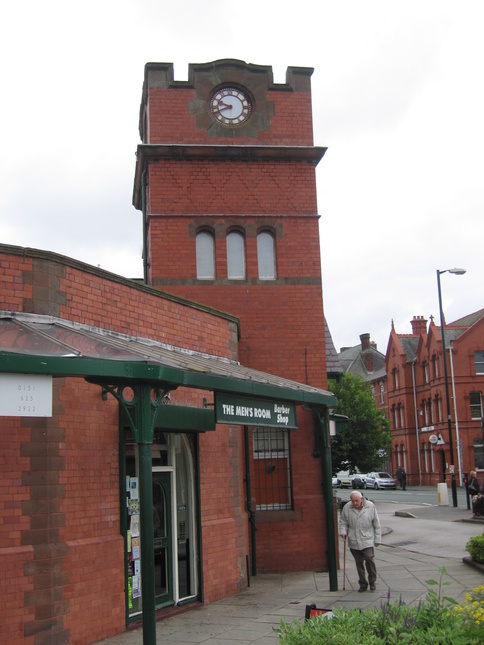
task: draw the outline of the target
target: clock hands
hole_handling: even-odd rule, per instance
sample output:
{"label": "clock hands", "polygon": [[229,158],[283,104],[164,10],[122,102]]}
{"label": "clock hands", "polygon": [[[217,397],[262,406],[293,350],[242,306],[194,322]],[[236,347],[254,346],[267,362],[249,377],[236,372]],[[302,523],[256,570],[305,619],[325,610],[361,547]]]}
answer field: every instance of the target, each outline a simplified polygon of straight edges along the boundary
{"label": "clock hands", "polygon": [[233,108],[233,105],[224,103],[225,102],[219,101],[217,105],[218,110],[220,111]]}

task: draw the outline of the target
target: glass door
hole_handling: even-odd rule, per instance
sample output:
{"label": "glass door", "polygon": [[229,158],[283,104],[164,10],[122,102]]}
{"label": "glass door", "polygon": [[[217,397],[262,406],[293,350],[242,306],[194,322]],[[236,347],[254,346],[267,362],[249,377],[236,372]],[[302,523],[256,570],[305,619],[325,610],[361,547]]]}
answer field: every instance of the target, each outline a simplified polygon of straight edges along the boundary
{"label": "glass door", "polygon": [[153,482],[153,526],[154,532],[153,536],[154,556],[156,606],[164,606],[173,604],[173,552],[172,529],[171,486],[171,474],[166,472],[153,472],[152,476]]}

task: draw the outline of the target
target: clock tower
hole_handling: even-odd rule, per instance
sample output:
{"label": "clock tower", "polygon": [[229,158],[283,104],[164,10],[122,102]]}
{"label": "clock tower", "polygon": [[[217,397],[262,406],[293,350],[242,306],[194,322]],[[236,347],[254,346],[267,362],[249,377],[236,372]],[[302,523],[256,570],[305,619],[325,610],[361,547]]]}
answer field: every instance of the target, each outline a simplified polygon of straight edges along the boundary
{"label": "clock tower", "polygon": [[[142,143],[138,146],[133,203],[143,214],[145,282],[152,286],[232,314],[240,319],[240,337],[234,345],[235,356],[243,365],[323,389],[327,387],[319,228],[316,192],[316,167],[327,149],[313,146],[311,91],[312,68],[288,67],[284,83],[274,83],[272,67],[225,59],[203,64],[190,64],[187,81],[175,81],[171,63],[148,63],[145,68],[139,126]],[[297,431],[291,433],[291,510],[267,517],[269,505],[257,499],[258,518],[259,570],[283,570],[287,565],[287,548],[305,542],[297,568],[325,568],[325,551],[320,544],[309,546],[316,532],[324,535],[324,502],[321,495],[321,461],[314,458],[314,422],[311,412],[299,409]],[[274,536],[283,529],[286,537],[279,553],[274,547]]]}

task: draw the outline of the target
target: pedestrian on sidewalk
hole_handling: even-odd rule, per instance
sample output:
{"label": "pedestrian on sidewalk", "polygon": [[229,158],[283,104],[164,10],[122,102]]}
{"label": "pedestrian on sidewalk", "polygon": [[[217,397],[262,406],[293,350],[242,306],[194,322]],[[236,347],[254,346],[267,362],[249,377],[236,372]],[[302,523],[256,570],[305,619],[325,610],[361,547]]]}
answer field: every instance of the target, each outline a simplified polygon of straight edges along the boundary
{"label": "pedestrian on sidewalk", "polygon": [[469,493],[471,497],[480,493],[480,488],[476,475],[476,471],[470,471],[469,475],[468,488]]}
{"label": "pedestrian on sidewalk", "polygon": [[404,468],[402,468],[401,471],[401,479],[400,484],[401,482],[401,487],[402,491],[405,491],[406,489],[406,472]]}
{"label": "pedestrian on sidewalk", "polygon": [[395,474],[400,487],[402,487],[402,468],[399,466]]}
{"label": "pedestrian on sidewalk", "polygon": [[[352,491],[349,502],[342,508],[340,516],[340,534],[343,540],[348,539],[350,550],[355,560],[359,581],[359,592],[365,592],[369,587],[373,592],[376,588],[377,571],[374,559],[374,547],[378,547],[381,542],[381,527],[377,511],[373,503],[365,498],[360,491]],[[366,575],[368,573],[368,581]]]}

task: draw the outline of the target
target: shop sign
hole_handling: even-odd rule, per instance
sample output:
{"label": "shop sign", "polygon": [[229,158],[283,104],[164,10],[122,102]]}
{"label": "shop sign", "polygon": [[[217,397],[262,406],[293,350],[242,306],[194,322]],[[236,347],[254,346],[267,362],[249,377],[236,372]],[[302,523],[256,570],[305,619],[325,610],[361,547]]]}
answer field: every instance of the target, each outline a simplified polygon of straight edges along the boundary
{"label": "shop sign", "polygon": [[297,429],[297,424],[295,404],[291,402],[283,402],[274,400],[260,399],[222,393],[219,392],[215,394],[215,402],[216,422],[230,424],[260,426],[264,426]]}

